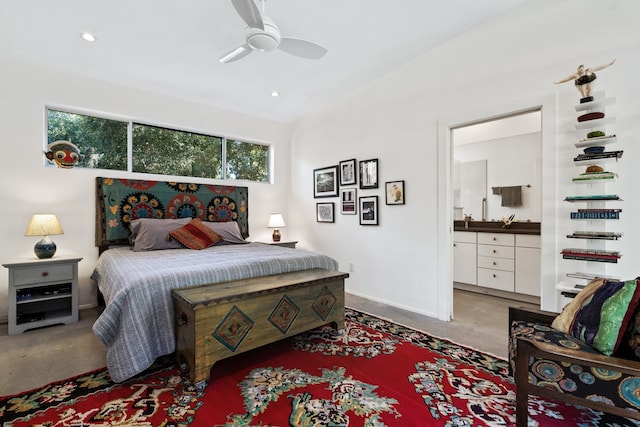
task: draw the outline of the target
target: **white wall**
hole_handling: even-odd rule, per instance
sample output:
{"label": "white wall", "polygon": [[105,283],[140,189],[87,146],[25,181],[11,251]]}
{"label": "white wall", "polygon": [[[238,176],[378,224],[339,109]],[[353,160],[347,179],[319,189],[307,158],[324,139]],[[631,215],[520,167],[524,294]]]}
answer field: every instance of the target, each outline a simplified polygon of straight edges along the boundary
{"label": "white wall", "polygon": [[[38,238],[23,236],[32,213],[51,212],[58,216],[65,234],[52,237],[58,247],[58,254],[75,253],[84,258],[79,264],[80,286],[79,302],[81,307],[96,304],[96,290],[89,278],[97,259],[97,250],[94,245],[95,176],[132,177],[142,179],[170,180],[172,176],[133,174],[113,171],[81,169],[65,170],[43,166],[43,149],[46,132],[44,128],[45,105],[66,106],[116,114],[150,123],[189,129],[258,142],[273,143],[275,159],[274,184],[237,182],[250,188],[249,227],[251,240],[270,239],[270,230],[265,227],[270,212],[282,212],[286,217],[290,149],[288,128],[284,125],[150,94],[131,88],[111,85],[35,67],[9,58],[0,58],[1,75],[0,82],[0,126],[2,136],[0,142],[4,159],[0,174],[0,233],[2,240],[0,247],[0,258],[2,262],[18,257],[33,257],[33,247]],[[0,319],[7,316],[7,270],[0,275]],[[284,238],[295,238],[295,232],[288,235],[288,229],[283,229]]]}
{"label": "white wall", "polygon": [[[640,101],[638,84],[634,84],[640,60],[640,33],[635,28],[640,5],[632,0],[591,2],[588,8],[579,0],[561,1],[546,0],[528,2],[425,55],[363,88],[325,110],[308,116],[298,122],[293,134],[292,205],[298,207],[295,220],[298,225],[309,224],[303,235],[303,241],[334,253],[344,271],[352,261],[356,267],[348,282],[348,291],[419,312],[447,319],[451,306],[450,254],[451,250],[450,138],[445,129],[473,121],[541,106],[543,119],[542,146],[542,307],[557,310],[555,287],[559,277],[575,266],[562,265],[559,255],[560,248],[567,245],[564,228],[572,226],[567,220],[569,208],[561,201],[566,194],[575,192],[569,177],[578,172],[571,159],[578,153],[572,143],[579,138],[573,126],[577,116],[573,108],[579,97],[572,83],[557,85],[551,83],[572,73],[579,64],[598,65],[617,57],[616,65],[599,73],[598,86],[618,98],[617,104],[610,112],[618,117],[616,129],[625,152],[622,162],[615,166],[621,176],[619,192],[625,197],[624,218],[619,225],[626,232],[619,249],[625,254],[621,263],[613,266],[624,277],[637,277],[638,241],[640,232],[631,225],[640,203],[633,188],[639,177],[637,169]],[[403,206],[381,206],[379,227],[360,227],[355,217],[338,215],[335,224],[308,223],[315,214],[311,188],[313,168],[327,166],[352,157],[359,159],[380,158],[380,182],[405,179],[407,204]],[[359,190],[359,196],[384,192]]]}

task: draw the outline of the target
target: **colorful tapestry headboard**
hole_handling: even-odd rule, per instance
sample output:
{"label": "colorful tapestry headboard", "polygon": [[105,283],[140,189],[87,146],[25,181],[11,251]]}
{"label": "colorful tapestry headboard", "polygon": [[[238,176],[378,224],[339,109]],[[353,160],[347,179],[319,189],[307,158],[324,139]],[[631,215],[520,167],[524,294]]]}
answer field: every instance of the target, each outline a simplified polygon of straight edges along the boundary
{"label": "colorful tapestry headboard", "polygon": [[244,187],[189,183],[170,182],[96,177],[96,245],[102,249],[111,245],[128,244],[130,221],[139,218],[171,218],[196,217],[204,221],[222,222],[237,221],[242,234],[245,238],[249,236],[248,223],[248,188]]}

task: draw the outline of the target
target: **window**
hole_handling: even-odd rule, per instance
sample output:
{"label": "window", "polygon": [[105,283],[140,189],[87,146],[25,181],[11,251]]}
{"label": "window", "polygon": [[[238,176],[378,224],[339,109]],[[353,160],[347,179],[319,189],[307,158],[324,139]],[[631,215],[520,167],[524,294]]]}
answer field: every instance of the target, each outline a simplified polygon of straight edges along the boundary
{"label": "window", "polygon": [[128,123],[125,122],[48,109],[47,114],[47,124],[48,144],[60,140],[66,140],[76,145],[83,157],[75,167],[123,170],[127,170],[127,133]]}
{"label": "window", "polygon": [[222,179],[222,138],[187,132],[139,124],[133,124],[133,172],[149,173]]}
{"label": "window", "polygon": [[[125,121],[102,118],[51,109],[47,109],[47,127],[48,143],[60,140],[70,141],[77,146],[83,158],[76,167],[122,170],[133,172],[220,179],[245,180],[261,182],[270,182],[270,149],[268,145],[228,139],[221,137]],[[128,152],[131,152],[131,170],[128,165]],[[127,145],[131,139],[131,148]],[[129,128],[132,132],[129,139]]]}
{"label": "window", "polygon": [[265,182],[269,182],[269,147],[265,145],[256,144],[233,140],[227,140],[226,151],[227,163],[227,169],[226,176],[230,179],[238,179]]}

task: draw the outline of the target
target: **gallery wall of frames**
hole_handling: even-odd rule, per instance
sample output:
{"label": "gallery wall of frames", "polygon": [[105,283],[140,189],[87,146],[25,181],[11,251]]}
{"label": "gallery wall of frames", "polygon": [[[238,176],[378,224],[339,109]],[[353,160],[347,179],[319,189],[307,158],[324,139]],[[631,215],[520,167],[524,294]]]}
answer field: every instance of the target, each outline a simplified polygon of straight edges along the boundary
{"label": "gallery wall of frames", "polygon": [[[336,165],[313,169],[313,184],[314,198],[321,199],[338,198],[338,201],[317,201],[316,206],[316,221],[322,223],[334,223],[336,218],[336,203],[340,215],[358,215],[360,225],[379,225],[379,218],[380,214],[379,199],[385,198],[385,205],[394,206],[405,204],[405,180],[386,181],[383,186],[379,185],[380,174],[379,159],[360,160],[350,159],[341,161]],[[384,190],[384,195],[380,195],[380,189]]]}

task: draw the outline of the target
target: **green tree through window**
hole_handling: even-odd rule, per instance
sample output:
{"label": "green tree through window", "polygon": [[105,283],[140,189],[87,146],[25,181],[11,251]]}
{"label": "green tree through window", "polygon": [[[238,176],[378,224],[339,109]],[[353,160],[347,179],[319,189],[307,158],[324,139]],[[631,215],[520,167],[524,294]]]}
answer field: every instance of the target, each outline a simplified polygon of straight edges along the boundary
{"label": "green tree through window", "polygon": [[133,124],[133,172],[150,173],[211,178],[222,178],[222,138],[188,132],[138,124]]}
{"label": "green tree through window", "polygon": [[230,179],[239,179],[263,182],[269,182],[269,147],[265,145],[254,144],[233,140],[227,140],[227,177]]}

